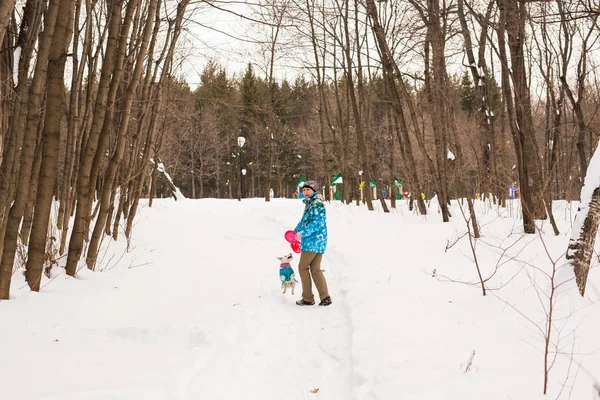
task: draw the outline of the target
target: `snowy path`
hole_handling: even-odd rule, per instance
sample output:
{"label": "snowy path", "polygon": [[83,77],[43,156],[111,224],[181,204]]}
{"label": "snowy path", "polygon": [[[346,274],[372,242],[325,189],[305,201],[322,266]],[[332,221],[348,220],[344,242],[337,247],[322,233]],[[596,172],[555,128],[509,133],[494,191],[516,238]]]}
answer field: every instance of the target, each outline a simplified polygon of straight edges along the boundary
{"label": "snowy path", "polygon": [[[300,284],[296,288],[296,296],[282,294],[278,282],[278,261],[275,257],[289,251],[281,237],[283,232],[289,228],[272,216],[265,216],[252,210],[236,215],[236,204],[233,203],[230,218],[224,220],[220,214],[213,222],[199,219],[198,223],[210,227],[214,242],[210,239],[201,245],[219,250],[200,256],[198,268],[207,268],[213,272],[215,280],[203,279],[207,292],[217,282],[223,286],[220,297],[198,301],[198,310],[210,307],[223,326],[211,327],[219,336],[209,334],[209,340],[196,349],[200,355],[191,368],[183,372],[179,378],[179,393],[182,399],[231,399],[244,398],[289,399],[352,399],[350,348],[351,333],[347,314],[341,296],[335,307],[323,308],[318,307],[298,308],[294,303],[301,293]],[[197,241],[191,240],[180,247],[181,266],[199,247]],[[243,254],[263,255],[256,258],[244,259]],[[250,232],[240,231],[240,226],[253,227]],[[194,303],[194,290],[189,290],[190,302]],[[176,233],[179,227],[166,225]],[[320,389],[316,398],[313,389]]]}
{"label": "snowy path", "polygon": [[[99,259],[100,274],[81,269],[77,281],[58,272],[53,280],[44,279],[42,293],[29,293],[20,272],[13,275],[12,300],[0,303],[0,384],[2,398],[24,400],[395,400],[472,400],[541,399],[541,341],[530,321],[542,323],[537,297],[527,276],[511,279],[520,265],[504,265],[494,284],[511,283],[495,295],[518,305],[528,316],[528,321],[494,296],[483,297],[478,287],[449,282],[439,275],[472,282],[476,277],[467,240],[446,252],[447,241],[464,231],[464,223],[457,218],[444,225],[434,209],[426,218],[415,215],[403,204],[391,214],[333,203],[327,206],[330,239],[323,264],[333,302],[331,307],[296,307],[302,289],[297,284],[295,296],[281,294],[276,257],[291,251],[282,234],[296,225],[304,207],[299,201],[276,199],[269,204],[260,199],[233,201],[207,199],[199,201],[158,200],[152,209],[142,209],[136,222],[131,252],[124,252],[125,243],[105,240]],[[595,322],[600,320],[600,307],[585,309],[592,317],[577,326],[579,336],[588,338],[577,350],[586,357],[588,371],[600,370],[600,355],[596,355]],[[498,237],[509,242],[515,222],[507,218],[506,224],[490,209],[480,213],[482,226],[501,222],[484,240]],[[554,399],[565,383],[569,363],[559,357],[550,380]],[[574,390],[572,398],[591,400],[589,377],[571,372],[582,389]],[[498,254],[479,249],[483,268],[495,268]],[[523,257],[544,267],[544,251],[533,246]],[[567,237],[545,237],[552,251],[564,249]],[[464,368],[472,352],[477,351],[469,373]],[[575,296],[568,304],[582,304],[574,287]],[[298,256],[292,264],[297,273]]]}
{"label": "snowy path", "polygon": [[[9,361],[14,366],[0,383],[16,382],[20,374],[31,368],[43,377],[45,364],[58,366],[44,384],[26,389],[10,385],[8,398],[61,400],[72,399],[278,399],[353,399],[350,320],[341,291],[343,281],[332,285],[335,306],[298,308],[294,303],[302,289],[297,284],[295,296],[281,293],[278,274],[279,261],[275,258],[291,251],[281,235],[300,218],[302,206],[298,204],[283,215],[264,215],[264,202],[256,202],[259,212],[252,207],[240,207],[237,202],[220,202],[218,212],[212,213],[208,205],[190,201],[177,204],[158,201],[152,210],[143,210],[136,226],[133,252],[104,258],[100,268],[109,268],[122,256],[121,265],[107,273],[93,275],[83,269],[77,282],[60,277],[38,294],[19,291],[16,297],[33,304],[24,313],[15,302],[7,303],[0,317],[11,321],[12,326],[32,320],[44,321],[29,329],[36,342],[31,343],[27,337],[15,338],[4,332],[17,345],[34,351],[30,354],[17,353]],[[69,382],[70,371],[82,368],[90,373]],[[336,277],[336,265],[329,259],[327,277]],[[61,353],[61,346],[77,346],[78,351]],[[42,363],[35,368],[37,357],[41,353]],[[46,301],[53,303],[51,308],[41,306]],[[125,270],[123,263],[138,267]],[[292,263],[297,272],[297,256]],[[49,342],[56,345],[48,351]]]}

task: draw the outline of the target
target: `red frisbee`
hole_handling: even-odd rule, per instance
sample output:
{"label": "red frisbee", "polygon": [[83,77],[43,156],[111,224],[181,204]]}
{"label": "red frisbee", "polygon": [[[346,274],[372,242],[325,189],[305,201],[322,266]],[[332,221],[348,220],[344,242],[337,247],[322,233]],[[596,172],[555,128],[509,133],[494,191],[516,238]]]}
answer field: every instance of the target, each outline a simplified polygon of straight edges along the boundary
{"label": "red frisbee", "polygon": [[296,241],[296,232],[293,231],[293,230],[290,230],[286,231],[284,236],[287,242],[292,243],[295,241]]}

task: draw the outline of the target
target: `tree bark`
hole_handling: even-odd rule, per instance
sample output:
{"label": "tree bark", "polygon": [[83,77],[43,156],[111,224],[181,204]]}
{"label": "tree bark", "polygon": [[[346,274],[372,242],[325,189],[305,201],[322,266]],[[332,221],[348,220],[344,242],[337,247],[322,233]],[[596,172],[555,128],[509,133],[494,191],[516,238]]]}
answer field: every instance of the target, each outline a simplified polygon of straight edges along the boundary
{"label": "tree bark", "polygon": [[30,180],[29,187],[28,196],[22,223],[21,230],[19,234],[22,243],[26,246],[28,245],[32,225],[35,200],[37,196],[42,157],[41,156],[41,143],[36,152],[32,173]]}
{"label": "tree bark", "polygon": [[9,212],[3,244],[4,249],[0,265],[0,298],[8,299],[18,232],[28,196],[31,172],[36,145],[36,140],[42,109],[43,92],[48,73],[51,49],[60,7],[60,0],[51,0],[44,16],[44,30],[41,34],[34,75],[29,91],[27,113],[22,152],[21,152],[17,194]]}
{"label": "tree bark", "polygon": [[[12,108],[7,132],[9,136],[7,156],[3,160],[0,169],[0,260],[2,255],[4,246],[4,240],[8,222],[9,208],[15,197],[20,165],[20,156],[23,146],[23,141],[28,108],[28,91],[30,87],[30,65],[35,43],[41,26],[41,20],[44,14],[45,2],[36,2],[29,0],[26,4],[16,45],[21,48],[17,74],[18,78],[17,87],[6,98],[11,98]],[[12,50],[5,53],[12,54]],[[6,84],[7,88],[11,85]]]}
{"label": "tree bark", "polygon": [[72,23],[74,7],[74,0],[61,0],[59,6],[60,12],[56,20],[56,26],[48,61],[47,84],[47,101],[42,146],[42,164],[40,174],[40,182],[36,196],[35,211],[31,231],[26,269],[26,279],[32,291],[39,291],[42,272],[44,262],[48,227],[56,180],[62,111],[62,103],[64,84],[64,71],[67,55],[67,51],[72,35]]}
{"label": "tree bark", "polygon": [[[431,124],[434,136],[436,160],[436,173],[438,202],[442,212],[442,218],[444,222],[449,222],[448,198],[447,183],[448,179],[446,173],[448,169],[448,116],[446,104],[448,100],[447,85],[445,81],[444,64],[444,51],[443,38],[440,25],[440,17],[439,2],[435,0],[428,0],[427,18],[423,21],[427,24],[427,36],[425,44],[425,86],[430,107]],[[431,47],[431,68],[429,59],[430,52],[429,47]]]}
{"label": "tree bark", "polygon": [[4,42],[4,38],[8,27],[10,22],[11,15],[15,7],[16,0],[3,0],[0,4],[0,46]]}
{"label": "tree bark", "polygon": [[63,254],[66,243],[71,213],[72,205],[75,195],[74,191],[73,178],[75,167],[75,158],[79,151],[77,146],[80,120],[79,107],[81,91],[81,84],[83,77],[83,65],[90,51],[91,41],[91,7],[90,0],[86,0],[86,16],[84,40],[82,48],[82,66],[79,62],[79,23],[81,7],[81,1],[76,1],[76,6],[73,31],[75,32],[73,39],[72,68],[72,72],[70,94],[70,102],[68,110],[67,135],[67,152],[65,164],[66,171],[64,180],[61,188],[59,216],[58,217],[58,226],[61,231],[59,254]]}
{"label": "tree bark", "polygon": [[108,32],[108,40],[97,93],[91,129],[86,143],[82,143],[83,149],[79,167],[79,174],[77,186],[77,198],[75,219],[69,245],[67,263],[65,268],[67,275],[75,276],[79,259],[83,250],[83,244],[86,233],[86,227],[90,216],[89,211],[95,187],[91,187],[91,176],[94,159],[96,152],[99,147],[99,141],[106,114],[111,76],[114,70],[117,56],[118,36],[120,32],[121,20],[122,0],[115,0],[112,4]]}
{"label": "tree bark", "polygon": [[[115,151],[109,162],[109,164],[105,173],[99,213],[88,248],[87,261],[88,268],[94,269],[96,263],[100,240],[106,221],[108,211],[111,207],[110,197],[113,190],[113,185],[118,167],[122,159],[126,141],[131,109],[135,93],[140,80],[150,36],[152,32],[154,16],[157,4],[157,0],[151,0],[145,27],[140,48],[138,49],[136,63],[132,78],[127,88],[121,118]],[[133,9],[128,8],[129,23],[126,18],[124,26],[128,26],[133,14]],[[133,0],[130,4],[135,4],[138,2]]]}
{"label": "tree bark", "polygon": [[[531,107],[527,85],[523,50],[525,35],[522,14],[525,10],[519,10],[517,0],[497,0],[500,15],[498,33],[498,44],[500,56],[502,79],[502,89],[517,159],[519,175],[524,232],[530,234],[536,233],[535,218],[539,217],[540,205],[544,219],[546,215],[541,196],[541,178],[540,173],[541,167],[536,143],[533,134],[531,115]],[[511,65],[509,66],[506,51],[506,41],[505,34],[508,34],[508,44],[511,55]],[[514,92],[514,101],[509,72],[512,72]]]}

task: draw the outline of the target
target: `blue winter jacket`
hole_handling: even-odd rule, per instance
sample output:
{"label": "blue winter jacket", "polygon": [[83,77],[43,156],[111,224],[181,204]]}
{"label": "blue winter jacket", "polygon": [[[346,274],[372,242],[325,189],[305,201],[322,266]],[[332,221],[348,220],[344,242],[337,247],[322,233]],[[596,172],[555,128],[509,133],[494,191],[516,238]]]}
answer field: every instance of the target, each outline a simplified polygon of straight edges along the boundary
{"label": "blue winter jacket", "polygon": [[301,251],[309,251],[324,254],[327,243],[327,235],[326,214],[323,197],[314,191],[309,197],[304,199],[305,207],[303,215],[301,220],[293,231],[302,233],[301,242]]}

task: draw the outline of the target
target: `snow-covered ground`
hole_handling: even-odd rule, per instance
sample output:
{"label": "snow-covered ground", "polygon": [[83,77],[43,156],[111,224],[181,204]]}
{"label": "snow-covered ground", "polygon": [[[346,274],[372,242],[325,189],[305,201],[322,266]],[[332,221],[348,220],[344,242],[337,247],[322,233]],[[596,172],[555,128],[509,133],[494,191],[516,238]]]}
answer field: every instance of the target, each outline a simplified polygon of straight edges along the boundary
{"label": "snow-covered ground", "polygon": [[[30,293],[19,270],[13,277],[11,300],[0,302],[0,391],[2,399],[85,399],[282,400],[286,399],[357,400],[422,400],[595,399],[594,382],[600,379],[600,320],[598,268],[591,268],[585,299],[580,297],[564,257],[576,204],[554,203],[561,234],[555,237],[546,221],[543,235],[523,235],[516,202],[505,209],[477,203],[482,236],[474,249],[489,291],[483,296],[459,203],[453,202],[451,223],[443,223],[434,203],[427,217],[418,216],[403,202],[390,214],[337,203],[328,204],[329,244],[323,263],[333,301],[330,307],[296,307],[301,288],[296,286],[296,296],[282,294],[278,275],[279,261],[275,258],[291,251],[282,235],[299,221],[304,205],[298,200],[274,199],[270,204],[261,199],[207,200],[159,200],[140,211],[129,252],[122,241],[104,240],[97,273],[81,268],[77,279],[68,278],[56,267],[40,293]],[[552,330],[548,397],[543,396],[544,347],[553,262],[556,267]],[[296,271],[299,256],[291,263]]]}

